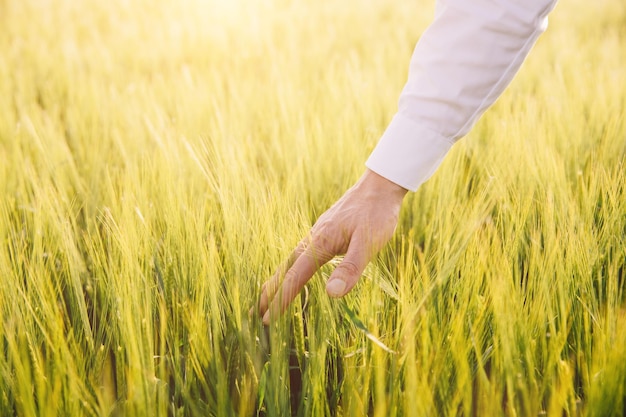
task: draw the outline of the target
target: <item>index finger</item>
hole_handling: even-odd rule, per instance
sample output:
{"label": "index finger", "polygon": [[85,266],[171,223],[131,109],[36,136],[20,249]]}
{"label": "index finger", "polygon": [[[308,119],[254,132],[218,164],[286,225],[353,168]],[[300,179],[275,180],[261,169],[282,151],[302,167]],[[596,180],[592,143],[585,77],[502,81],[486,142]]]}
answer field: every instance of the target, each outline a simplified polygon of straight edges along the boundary
{"label": "index finger", "polygon": [[308,245],[309,238],[306,238],[301,241],[290,255],[286,262],[282,264],[270,279],[263,284],[260,299],[258,306],[260,315],[263,316],[267,310],[269,303],[274,297],[286,273],[305,250]]}
{"label": "index finger", "polygon": [[335,254],[321,246],[317,246],[312,243],[297,258],[289,269],[285,274],[280,286],[274,293],[269,306],[263,313],[263,323],[267,325],[272,317],[277,317],[286,310],[289,305],[306,284],[312,277],[318,269],[332,259]]}

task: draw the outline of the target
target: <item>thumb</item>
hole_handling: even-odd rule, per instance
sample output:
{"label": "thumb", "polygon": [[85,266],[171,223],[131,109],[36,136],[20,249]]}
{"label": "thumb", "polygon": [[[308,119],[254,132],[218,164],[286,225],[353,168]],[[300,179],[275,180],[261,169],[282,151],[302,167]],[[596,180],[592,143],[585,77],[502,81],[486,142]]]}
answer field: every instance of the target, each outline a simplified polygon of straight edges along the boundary
{"label": "thumb", "polygon": [[326,285],[326,290],[329,296],[336,298],[341,297],[348,293],[356,284],[370,260],[363,240],[353,238],[343,260],[336,268],[331,275]]}

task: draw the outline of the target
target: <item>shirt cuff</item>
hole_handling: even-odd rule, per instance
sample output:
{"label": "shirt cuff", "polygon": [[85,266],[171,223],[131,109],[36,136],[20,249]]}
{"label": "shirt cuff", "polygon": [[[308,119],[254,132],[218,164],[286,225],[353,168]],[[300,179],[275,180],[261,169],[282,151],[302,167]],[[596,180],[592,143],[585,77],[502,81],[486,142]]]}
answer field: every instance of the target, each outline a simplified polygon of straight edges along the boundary
{"label": "shirt cuff", "polygon": [[366,163],[368,168],[385,178],[411,191],[416,191],[422,183],[432,176],[454,143],[452,140],[430,130],[426,129],[416,122],[398,113],[394,117],[372,153]]}

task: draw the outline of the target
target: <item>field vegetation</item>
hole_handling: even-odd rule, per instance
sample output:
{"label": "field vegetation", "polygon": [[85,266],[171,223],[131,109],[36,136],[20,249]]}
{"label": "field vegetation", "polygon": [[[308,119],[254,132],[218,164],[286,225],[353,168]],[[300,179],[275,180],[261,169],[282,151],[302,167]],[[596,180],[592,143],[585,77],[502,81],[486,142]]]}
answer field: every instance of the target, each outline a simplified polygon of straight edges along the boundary
{"label": "field vegetation", "polygon": [[406,198],[395,238],[370,265],[354,291],[340,301],[327,298],[323,285],[333,265],[326,265],[287,314],[267,328],[247,313],[259,297],[261,286],[325,210],[362,174],[365,160],[395,112],[414,44],[432,17],[434,2],[371,0],[109,0],[0,0],[0,416],[61,416],[621,416],[626,409],[626,2],[565,0],[554,11],[548,28],[508,90],[468,136],[456,145],[433,178]]}

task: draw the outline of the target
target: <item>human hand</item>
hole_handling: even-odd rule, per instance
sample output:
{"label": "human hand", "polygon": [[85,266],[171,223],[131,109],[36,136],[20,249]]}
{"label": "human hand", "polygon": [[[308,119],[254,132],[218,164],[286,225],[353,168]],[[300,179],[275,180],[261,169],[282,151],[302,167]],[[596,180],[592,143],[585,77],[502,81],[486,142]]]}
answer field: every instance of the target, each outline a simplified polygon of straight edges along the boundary
{"label": "human hand", "polygon": [[288,259],[263,286],[259,304],[259,311],[265,325],[270,324],[270,319],[278,317],[288,306],[320,267],[338,255],[346,255],[342,261],[332,273],[326,285],[327,294],[332,297],[341,297],[350,291],[355,285],[369,262],[391,238],[397,225],[401,204],[407,190],[368,169],[355,185],[346,192],[332,207],[319,217],[308,236],[299,243]]}

